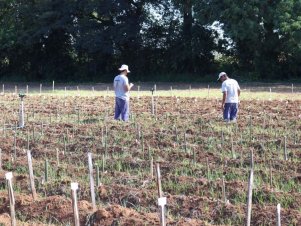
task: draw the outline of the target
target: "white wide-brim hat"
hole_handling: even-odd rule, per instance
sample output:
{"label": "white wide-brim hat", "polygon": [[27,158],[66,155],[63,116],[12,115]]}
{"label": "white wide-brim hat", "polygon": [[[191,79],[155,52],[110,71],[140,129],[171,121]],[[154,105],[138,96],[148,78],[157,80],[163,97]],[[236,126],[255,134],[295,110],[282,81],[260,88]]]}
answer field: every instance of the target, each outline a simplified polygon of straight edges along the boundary
{"label": "white wide-brim hat", "polygon": [[220,72],[222,73],[219,73],[217,81],[219,81],[222,76],[227,75],[225,72]]}
{"label": "white wide-brim hat", "polygon": [[126,70],[128,74],[129,73],[130,73],[128,66],[129,65],[122,64],[124,65],[120,65],[122,66],[117,70],[122,71]]}

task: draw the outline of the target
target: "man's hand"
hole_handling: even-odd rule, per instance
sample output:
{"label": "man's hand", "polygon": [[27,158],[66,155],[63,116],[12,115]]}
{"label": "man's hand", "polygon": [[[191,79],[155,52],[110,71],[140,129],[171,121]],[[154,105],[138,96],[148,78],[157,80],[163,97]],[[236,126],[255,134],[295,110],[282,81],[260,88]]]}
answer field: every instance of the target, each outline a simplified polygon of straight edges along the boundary
{"label": "man's hand", "polygon": [[135,85],[132,83],[129,84],[130,89]]}
{"label": "man's hand", "polygon": [[223,111],[225,107],[223,102],[221,106],[222,111]]}

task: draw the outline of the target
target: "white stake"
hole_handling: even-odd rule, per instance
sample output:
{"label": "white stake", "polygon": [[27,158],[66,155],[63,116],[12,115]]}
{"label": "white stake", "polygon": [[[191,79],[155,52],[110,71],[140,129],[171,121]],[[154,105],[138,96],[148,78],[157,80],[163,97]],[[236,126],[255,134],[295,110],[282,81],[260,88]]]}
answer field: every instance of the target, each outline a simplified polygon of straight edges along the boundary
{"label": "white stake", "polygon": [[250,170],[249,182],[248,187],[248,193],[247,208],[246,225],[249,226],[251,225],[251,218],[252,202],[252,196],[253,180],[254,166],[253,151],[251,151]]}
{"label": "white stake", "polygon": [[2,89],[2,93],[5,94],[5,85],[3,83]]}
{"label": "white stake", "polygon": [[281,226],[281,207],[279,203],[277,206],[277,226]]}
{"label": "white stake", "polygon": [[79,216],[77,202],[77,195],[78,183],[71,183],[72,197],[72,202],[74,217],[74,224],[75,226],[79,226],[80,225],[79,222]]}
{"label": "white stake", "polygon": [[94,183],[93,172],[92,155],[91,153],[88,153],[88,157],[89,171],[90,185],[91,199],[94,212],[96,210],[95,193]]}
{"label": "white stake", "polygon": [[31,151],[29,150],[27,150],[27,155],[28,165],[29,171],[30,183],[32,195],[33,199],[36,200],[37,198],[37,197],[34,181],[34,177],[32,163]]}
{"label": "white stake", "polygon": [[42,84],[40,84],[40,96],[42,93]]}
{"label": "white stake", "polygon": [[55,82],[53,80],[52,88],[52,92],[54,92],[54,86]]}
{"label": "white stake", "polygon": [[165,226],[166,225],[165,214],[165,206],[167,202],[167,201],[166,197],[161,197],[159,198],[158,199],[158,204],[160,208],[160,220],[161,226]]}
{"label": "white stake", "polygon": [[15,200],[13,191],[12,180],[13,177],[12,172],[9,172],[5,174],[6,180],[7,180],[8,190],[8,194],[10,202],[10,210],[11,222],[11,226],[16,226],[15,211]]}

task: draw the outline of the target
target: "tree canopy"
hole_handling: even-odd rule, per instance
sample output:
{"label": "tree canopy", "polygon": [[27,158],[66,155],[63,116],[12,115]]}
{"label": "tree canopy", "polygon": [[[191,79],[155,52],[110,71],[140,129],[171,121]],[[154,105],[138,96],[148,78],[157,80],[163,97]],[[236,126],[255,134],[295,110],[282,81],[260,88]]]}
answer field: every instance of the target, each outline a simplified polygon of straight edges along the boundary
{"label": "tree canopy", "polygon": [[280,79],[297,78],[301,71],[301,2],[296,0],[252,0],[248,1],[230,0],[181,0],[63,0],[0,0],[0,78],[7,80],[34,81],[47,80],[70,81],[109,81],[117,73],[116,69],[123,63],[128,64],[132,71],[133,79],[143,81],[158,79],[164,81],[179,81],[188,80],[199,81],[207,75],[216,74],[221,70],[240,76],[249,76],[253,79]]}

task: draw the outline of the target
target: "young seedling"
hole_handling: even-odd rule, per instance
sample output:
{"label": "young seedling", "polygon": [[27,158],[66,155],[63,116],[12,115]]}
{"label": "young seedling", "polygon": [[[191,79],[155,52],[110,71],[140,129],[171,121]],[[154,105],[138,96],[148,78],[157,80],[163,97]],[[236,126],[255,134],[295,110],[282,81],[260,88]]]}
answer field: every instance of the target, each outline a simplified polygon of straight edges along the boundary
{"label": "young seedling", "polygon": [[77,201],[77,195],[78,183],[71,183],[72,198],[72,202],[74,218],[74,226],[78,226],[80,225],[79,220],[79,215]]}
{"label": "young seedling", "polygon": [[5,174],[6,180],[7,182],[8,194],[10,202],[10,212],[11,222],[11,226],[16,226],[15,209],[15,201],[13,189],[12,183],[12,179],[13,177],[12,172],[9,172]]}

